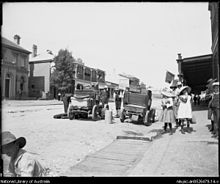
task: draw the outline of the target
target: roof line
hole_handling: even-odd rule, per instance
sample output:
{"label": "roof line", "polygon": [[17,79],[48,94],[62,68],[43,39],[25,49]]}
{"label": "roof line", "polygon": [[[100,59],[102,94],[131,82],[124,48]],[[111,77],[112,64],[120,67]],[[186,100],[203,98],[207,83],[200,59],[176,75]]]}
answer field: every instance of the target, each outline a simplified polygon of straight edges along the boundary
{"label": "roof line", "polygon": [[183,58],[183,60],[191,59],[205,57],[214,55],[212,54],[207,54],[205,55],[195,56],[191,57]]}

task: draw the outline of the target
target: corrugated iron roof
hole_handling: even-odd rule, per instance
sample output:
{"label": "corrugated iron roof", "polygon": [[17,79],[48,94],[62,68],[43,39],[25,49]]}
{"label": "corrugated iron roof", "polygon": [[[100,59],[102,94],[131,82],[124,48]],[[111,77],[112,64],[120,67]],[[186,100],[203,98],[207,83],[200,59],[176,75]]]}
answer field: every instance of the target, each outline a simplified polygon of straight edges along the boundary
{"label": "corrugated iron roof", "polygon": [[30,54],[31,52],[23,48],[15,43],[11,41],[6,38],[2,37],[2,45],[10,47],[16,50],[17,50]]}

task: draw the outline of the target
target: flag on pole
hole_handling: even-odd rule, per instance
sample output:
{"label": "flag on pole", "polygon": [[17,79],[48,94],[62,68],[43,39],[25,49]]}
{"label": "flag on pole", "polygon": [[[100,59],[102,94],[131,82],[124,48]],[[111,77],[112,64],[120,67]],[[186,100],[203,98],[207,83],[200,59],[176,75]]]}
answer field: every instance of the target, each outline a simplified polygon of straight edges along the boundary
{"label": "flag on pole", "polygon": [[172,73],[168,71],[166,71],[166,75],[165,82],[170,83],[174,80],[175,75]]}

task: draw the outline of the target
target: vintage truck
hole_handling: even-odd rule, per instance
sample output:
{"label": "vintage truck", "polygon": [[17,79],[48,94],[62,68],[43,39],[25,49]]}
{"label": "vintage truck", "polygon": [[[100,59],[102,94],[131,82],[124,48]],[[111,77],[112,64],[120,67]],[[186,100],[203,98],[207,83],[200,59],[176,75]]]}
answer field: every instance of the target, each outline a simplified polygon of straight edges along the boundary
{"label": "vintage truck", "polygon": [[150,109],[152,100],[151,91],[149,91],[145,94],[138,93],[126,92],[124,93],[123,104],[123,109],[121,110],[120,121],[123,122],[127,118],[129,118],[133,121],[147,125],[152,120],[148,119],[151,118],[148,116]]}
{"label": "vintage truck", "polygon": [[90,115],[93,120],[102,119],[104,118],[105,110],[108,109],[108,105],[105,105],[101,104],[100,100],[97,100],[96,96],[98,95],[96,90],[92,89],[88,89],[86,90],[76,90],[73,97],[71,97],[71,103],[69,106],[68,112],[68,116],[70,120],[75,119],[87,119],[89,116]]}

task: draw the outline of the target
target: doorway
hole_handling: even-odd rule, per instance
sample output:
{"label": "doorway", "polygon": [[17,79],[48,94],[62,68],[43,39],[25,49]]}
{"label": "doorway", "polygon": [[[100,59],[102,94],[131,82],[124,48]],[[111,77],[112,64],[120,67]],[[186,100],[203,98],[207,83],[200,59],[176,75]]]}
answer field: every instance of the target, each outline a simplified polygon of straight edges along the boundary
{"label": "doorway", "polygon": [[9,98],[10,86],[10,80],[11,79],[7,78],[5,80],[5,98]]}

